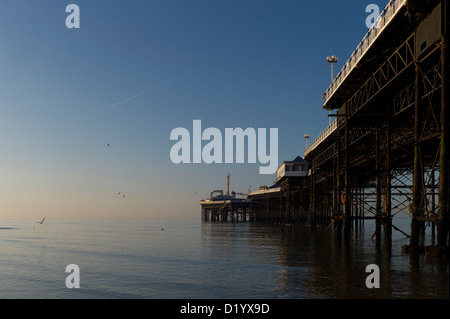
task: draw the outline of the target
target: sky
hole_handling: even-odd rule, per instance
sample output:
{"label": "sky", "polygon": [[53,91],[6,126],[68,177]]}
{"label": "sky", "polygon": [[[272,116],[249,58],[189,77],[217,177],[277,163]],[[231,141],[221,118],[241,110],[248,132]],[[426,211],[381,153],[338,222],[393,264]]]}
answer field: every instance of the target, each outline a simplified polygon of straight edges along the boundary
{"label": "sky", "polygon": [[[331,54],[340,58],[334,70],[340,69],[367,31],[367,4],[386,5],[387,1],[360,1],[240,0],[39,0],[3,0],[0,6],[0,218],[183,218],[200,218],[200,200],[208,197],[211,190],[226,188],[226,174],[231,173],[231,189],[243,193],[274,182],[275,175],[259,175],[260,164],[173,164],[169,152],[176,142],[170,140],[170,132],[179,126],[192,132],[193,120],[201,120],[203,129],[211,127],[224,132],[225,128],[278,128],[278,157],[280,163],[303,155],[306,143],[304,135],[308,133],[313,141],[329,123],[328,112],[322,109],[322,95],[330,83],[330,66],[325,58]],[[72,3],[80,7],[80,28],[66,28],[66,6]]]}

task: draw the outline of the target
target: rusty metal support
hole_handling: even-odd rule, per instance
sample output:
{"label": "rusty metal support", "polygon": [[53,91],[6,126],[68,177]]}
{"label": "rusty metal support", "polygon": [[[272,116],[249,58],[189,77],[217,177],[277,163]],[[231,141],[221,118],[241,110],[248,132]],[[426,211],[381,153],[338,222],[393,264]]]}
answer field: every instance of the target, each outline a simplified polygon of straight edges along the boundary
{"label": "rusty metal support", "polygon": [[337,215],[337,205],[338,207],[337,198],[338,198],[337,191],[337,176],[336,178],[337,173],[336,162],[337,162],[336,157],[333,157],[333,170],[332,175],[333,173],[332,180],[332,191],[333,189],[332,198],[332,216],[334,219]]}
{"label": "rusty metal support", "polygon": [[341,143],[339,131],[339,127],[336,131],[337,136],[336,143],[337,154],[336,161],[336,183],[337,181],[336,188],[337,196],[336,200],[337,206],[336,216],[340,216],[341,214],[341,192],[342,194],[341,185]]}
{"label": "rusty metal support", "polygon": [[310,222],[311,226],[315,225],[316,211],[316,171],[314,168],[311,170],[310,183]]}
{"label": "rusty metal support", "polygon": [[380,168],[380,156],[379,151],[380,145],[379,134],[379,130],[376,130],[375,134],[376,152],[375,164],[376,184],[375,205],[376,227],[376,232],[377,238],[378,238],[381,231],[381,191]]}
{"label": "rusty metal support", "polygon": [[440,211],[437,223],[437,246],[446,246],[449,232],[449,156],[448,145],[449,141],[448,134],[448,127],[449,119],[447,109],[449,101],[449,96],[446,91],[447,91],[449,84],[449,67],[448,63],[450,63],[448,45],[448,37],[450,30],[450,6],[446,0],[441,1],[442,19],[441,57],[442,76],[441,97],[441,116],[440,120],[441,124],[440,161],[439,202],[439,207]]}
{"label": "rusty metal support", "polygon": [[344,201],[345,213],[345,227],[349,230],[351,223],[351,196],[349,176],[350,172],[350,160],[349,158],[350,154],[349,150],[350,146],[349,139],[348,108],[346,105],[345,128],[345,151],[344,155],[345,171],[344,179],[345,195]]}
{"label": "rusty metal support", "polygon": [[421,158],[420,145],[421,119],[421,105],[420,101],[422,96],[421,91],[422,84],[421,79],[422,79],[420,67],[418,63],[416,63],[415,78],[415,118],[414,129],[414,161],[413,184],[413,196],[412,211],[411,230],[410,247],[417,248],[420,244],[420,234],[423,227],[423,218],[424,214],[423,207],[423,167]]}
{"label": "rusty metal support", "polygon": [[[431,196],[430,211],[432,215],[432,217],[435,213],[435,168],[433,167],[431,171]],[[435,220],[432,220],[431,223],[431,237],[432,245],[435,245],[436,231],[436,224]]]}
{"label": "rusty metal support", "polygon": [[386,126],[386,139],[385,174],[385,183],[384,206],[384,219],[385,231],[388,239],[392,233],[392,216],[391,212],[392,208],[391,193],[391,175],[390,166],[391,140],[390,127],[388,123]]}

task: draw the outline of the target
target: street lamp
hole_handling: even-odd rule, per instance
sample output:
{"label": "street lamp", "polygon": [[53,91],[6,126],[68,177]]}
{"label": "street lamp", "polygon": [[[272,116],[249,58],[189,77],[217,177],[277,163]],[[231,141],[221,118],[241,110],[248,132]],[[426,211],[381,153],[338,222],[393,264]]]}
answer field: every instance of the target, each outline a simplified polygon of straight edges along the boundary
{"label": "street lamp", "polygon": [[311,137],[307,134],[305,134],[304,137],[306,140],[306,150],[308,147],[308,139]]}
{"label": "street lamp", "polygon": [[331,66],[331,80],[333,83],[334,78],[333,65],[338,62],[338,58],[337,57],[333,55],[334,56],[329,57],[329,56],[325,59],[327,59],[327,62],[329,62]]}
{"label": "street lamp", "polygon": [[[334,64],[338,62],[338,58],[334,55],[330,56],[332,57],[329,56],[326,58],[328,63],[330,63],[331,67],[331,81],[333,84],[334,78],[334,72],[333,68]],[[331,116],[329,116],[329,123],[331,126]],[[331,115],[331,109],[329,112],[329,115]]]}

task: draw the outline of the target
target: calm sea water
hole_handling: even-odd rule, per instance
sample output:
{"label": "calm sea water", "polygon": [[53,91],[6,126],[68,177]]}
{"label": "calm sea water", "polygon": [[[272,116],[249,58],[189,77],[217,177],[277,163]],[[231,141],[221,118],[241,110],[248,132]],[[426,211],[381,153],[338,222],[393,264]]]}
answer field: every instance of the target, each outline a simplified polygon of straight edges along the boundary
{"label": "calm sea water", "polygon": [[[219,299],[241,299],[380,298],[449,298],[449,268],[448,259],[402,254],[400,247],[410,241],[401,233],[393,231],[392,242],[370,240],[374,229],[371,222],[366,222],[363,228],[353,231],[349,240],[336,240],[330,230],[319,227],[314,230],[305,225],[287,226],[253,223],[203,223],[197,219],[175,220],[141,219],[66,220],[62,219],[48,219],[42,225],[33,220],[4,220],[0,221],[0,298],[84,298]],[[368,274],[364,270],[368,264],[378,264],[381,274],[381,289],[366,289],[365,281]],[[71,263],[80,267],[80,289],[68,289],[65,284],[66,276],[65,269]],[[395,219],[393,224],[409,234],[409,220]]]}

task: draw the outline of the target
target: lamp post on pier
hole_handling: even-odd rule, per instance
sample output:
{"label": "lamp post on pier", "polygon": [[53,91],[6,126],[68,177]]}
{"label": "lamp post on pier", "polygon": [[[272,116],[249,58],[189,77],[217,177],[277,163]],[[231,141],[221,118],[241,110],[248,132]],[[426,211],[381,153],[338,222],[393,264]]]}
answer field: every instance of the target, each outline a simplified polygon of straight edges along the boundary
{"label": "lamp post on pier", "polygon": [[[334,55],[330,56],[332,57],[329,56],[326,58],[328,63],[330,63],[331,67],[331,83],[333,83],[334,79],[334,64],[338,62],[338,58]],[[331,126],[331,116],[329,116],[329,123]],[[331,109],[329,112],[329,115],[331,115]]]}
{"label": "lamp post on pier", "polygon": [[310,135],[309,134],[305,134],[304,137],[306,140],[306,150],[308,147],[308,140],[310,137]]}

